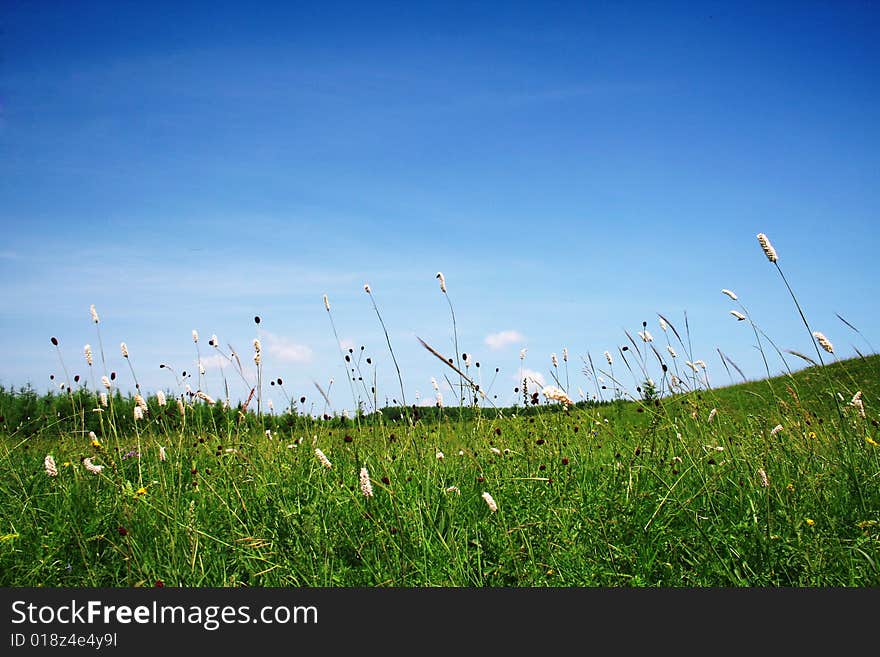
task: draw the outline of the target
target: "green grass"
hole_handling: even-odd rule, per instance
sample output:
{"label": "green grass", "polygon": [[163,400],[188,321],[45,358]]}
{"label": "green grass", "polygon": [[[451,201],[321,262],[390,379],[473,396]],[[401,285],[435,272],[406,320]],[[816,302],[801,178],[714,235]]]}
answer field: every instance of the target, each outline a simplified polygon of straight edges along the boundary
{"label": "green grass", "polygon": [[[557,404],[493,411],[424,410],[411,426],[391,409],[354,423],[290,415],[258,418],[197,403],[180,417],[174,402],[161,408],[152,397],[146,421],[133,422],[130,401],[118,396],[100,413],[87,391],[45,398],[30,392],[0,391],[0,586],[172,586],[664,586],[879,586],[880,578],[880,452],[877,419],[879,356],[805,369],[790,376],[714,389],[706,388],[649,402],[582,403],[567,409]],[[363,497],[357,475],[363,465],[369,469],[374,495]],[[80,460],[87,456],[106,467],[98,476],[85,470]],[[50,478],[42,467],[47,453],[55,458],[59,475]],[[330,457],[332,469],[324,468],[314,454],[315,445]],[[866,418],[848,402],[861,390]],[[494,514],[480,495],[489,491],[499,506]],[[102,447],[91,446],[87,431],[95,431]],[[167,461],[159,460],[159,445],[166,447]]]}

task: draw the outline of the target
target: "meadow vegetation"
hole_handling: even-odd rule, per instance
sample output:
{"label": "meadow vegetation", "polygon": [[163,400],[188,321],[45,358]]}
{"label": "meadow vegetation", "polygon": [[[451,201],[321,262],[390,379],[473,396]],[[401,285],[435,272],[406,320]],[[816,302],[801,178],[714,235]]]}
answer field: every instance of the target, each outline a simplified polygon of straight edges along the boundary
{"label": "meadow vegetation", "polygon": [[[176,391],[122,395],[117,377],[99,369],[104,347],[84,349],[90,376],[73,381],[66,372],[58,390],[43,395],[30,388],[0,390],[0,584],[8,586],[120,587],[125,586],[380,586],[529,587],[880,586],[880,452],[877,409],[879,355],[837,360],[831,340],[811,328],[793,291],[794,306],[816,346],[816,354],[783,353],[755,322],[732,290],[721,291],[738,304],[731,321],[747,322],[765,359],[767,378],[750,382],[719,349],[731,385],[710,385],[705,362],[692,358],[687,329],[660,315],[657,339],[645,324],[613,353],[585,357],[582,372],[596,393],[571,395],[567,350],[552,363],[554,385],[540,387],[526,377],[517,389],[517,405],[497,408],[478,383],[467,354],[445,355],[423,342],[461,398],[426,406],[400,403],[380,406],[376,390],[351,362],[358,355],[340,348],[357,414],[310,413],[294,398],[286,408],[268,410],[261,404],[264,387],[284,382],[263,380],[261,344],[254,340],[255,380],[247,379],[238,354],[222,352],[252,393],[236,404],[182,384]],[[758,243],[791,292],[766,235]],[[769,360],[786,364],[782,376],[770,376]],[[631,392],[621,382],[623,372],[636,383]],[[132,382],[138,382],[123,342]],[[438,273],[442,293],[448,297],[445,278]],[[802,367],[789,368],[792,355]]]}

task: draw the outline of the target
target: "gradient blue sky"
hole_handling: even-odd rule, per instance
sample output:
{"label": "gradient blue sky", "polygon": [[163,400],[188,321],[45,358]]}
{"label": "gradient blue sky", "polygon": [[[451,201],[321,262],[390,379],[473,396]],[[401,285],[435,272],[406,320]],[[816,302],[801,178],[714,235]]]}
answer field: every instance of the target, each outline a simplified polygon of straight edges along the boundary
{"label": "gradient blue sky", "polygon": [[[815,353],[782,282],[759,248],[755,233],[768,234],[815,330],[824,331],[843,358],[869,346],[834,316],[838,312],[876,343],[878,310],[868,286],[876,270],[880,200],[880,6],[877,2],[711,3],[257,3],[6,2],[0,8],[0,217],[3,239],[0,249],[0,384],[46,388],[63,372],[49,338],[57,335],[70,374],[87,375],[82,346],[98,344],[88,305],[97,305],[108,363],[124,389],[132,383],[118,346],[124,340],[144,391],[176,387],[160,363],[195,371],[191,329],[199,330],[203,357],[212,332],[250,361],[252,338],[263,338],[265,378],[283,377],[289,395],[318,401],[313,379],[331,388],[335,409],[352,408],[351,396],[321,296],[328,293],[341,339],[365,348],[376,364],[380,399],[400,395],[382,330],[362,285],[369,282],[389,330],[409,400],[433,396],[430,379],[452,373],[417,344],[416,335],[452,355],[451,317],[434,275],[443,270],[457,315],[460,347],[480,361],[484,389],[501,368],[491,394],[510,404],[526,346],[525,366],[550,379],[550,354],[568,348],[571,396],[596,390],[580,369],[588,351],[598,363],[646,322],[661,345],[658,311],[682,329],[687,311],[695,357],[706,361],[713,384],[730,382],[716,350],[718,346],[752,378],[764,372],[751,330],[729,315],[734,306],[720,288],[735,290],[759,324],[781,347]],[[218,367],[209,364],[206,390],[222,397]],[[494,349],[486,338],[504,330],[522,336]],[[229,372],[234,398],[245,385]],[[783,370],[779,357],[770,356],[773,373]],[[270,389],[277,408],[284,398]]]}

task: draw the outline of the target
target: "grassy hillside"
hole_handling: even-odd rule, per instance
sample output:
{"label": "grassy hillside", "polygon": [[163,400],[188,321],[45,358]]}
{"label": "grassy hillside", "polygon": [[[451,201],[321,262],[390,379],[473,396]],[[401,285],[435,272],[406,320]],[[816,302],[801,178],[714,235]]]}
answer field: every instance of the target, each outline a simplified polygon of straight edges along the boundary
{"label": "grassy hillside", "polygon": [[722,388],[705,388],[652,401],[567,406],[556,402],[495,411],[424,410],[416,422],[393,421],[394,410],[365,422],[317,421],[295,416],[261,418],[196,402],[183,408],[149,399],[144,420],[133,420],[132,401],[116,397],[103,412],[94,412],[95,399],[0,393],[3,434],[0,444],[0,584],[7,586],[434,586],[880,586],[880,454],[877,407],[879,358],[875,356],[810,368],[783,377]]}

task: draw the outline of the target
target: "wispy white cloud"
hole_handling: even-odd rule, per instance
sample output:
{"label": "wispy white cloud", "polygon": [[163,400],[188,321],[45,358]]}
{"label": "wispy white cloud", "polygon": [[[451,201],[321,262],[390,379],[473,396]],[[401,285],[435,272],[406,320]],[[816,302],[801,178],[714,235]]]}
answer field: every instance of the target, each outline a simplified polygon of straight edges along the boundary
{"label": "wispy white cloud", "polygon": [[230,365],[230,361],[225,357],[219,354],[215,354],[201,358],[201,364],[205,369],[218,368],[224,368]]}
{"label": "wispy white cloud", "polygon": [[302,363],[309,362],[313,354],[312,349],[306,345],[300,344],[287,337],[268,332],[264,332],[262,342],[264,348],[269,355],[283,362]]}
{"label": "wispy white cloud", "polygon": [[[542,389],[546,384],[544,376],[540,372],[526,368],[522,370],[522,378],[528,381],[529,386],[539,385]],[[520,375],[517,372],[517,377]]]}
{"label": "wispy white cloud", "polygon": [[484,341],[489,348],[495,350],[499,350],[507,346],[514,344],[520,344],[525,341],[525,337],[517,331],[513,330],[505,330],[495,333],[489,334]]}

